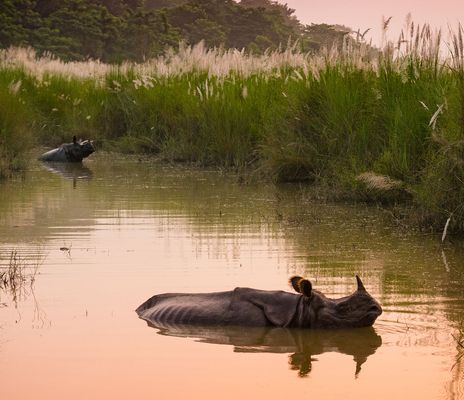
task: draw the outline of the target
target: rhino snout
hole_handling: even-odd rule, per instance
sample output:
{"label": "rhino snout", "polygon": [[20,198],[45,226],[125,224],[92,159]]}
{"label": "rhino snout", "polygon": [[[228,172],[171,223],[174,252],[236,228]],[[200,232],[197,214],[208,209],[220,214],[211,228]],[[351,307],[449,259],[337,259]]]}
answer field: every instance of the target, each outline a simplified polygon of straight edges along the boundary
{"label": "rhino snout", "polygon": [[378,316],[382,314],[383,311],[380,305],[373,305],[373,307],[372,305],[368,311],[369,312],[376,313]]}

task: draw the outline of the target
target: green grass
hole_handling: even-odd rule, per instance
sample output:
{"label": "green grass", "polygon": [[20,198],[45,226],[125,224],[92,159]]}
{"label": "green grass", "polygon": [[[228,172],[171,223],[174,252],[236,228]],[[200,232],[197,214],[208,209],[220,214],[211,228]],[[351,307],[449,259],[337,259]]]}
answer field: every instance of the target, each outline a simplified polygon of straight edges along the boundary
{"label": "green grass", "polygon": [[[150,61],[140,65],[106,66],[93,63],[65,64],[52,60],[21,61],[20,57],[0,64],[0,173],[19,167],[25,151],[35,144],[55,146],[75,136],[93,139],[100,148],[132,153],[151,153],[171,161],[184,161],[252,172],[276,181],[316,181],[340,188],[353,197],[411,201],[429,224],[441,228],[451,216],[450,230],[464,232],[464,72],[460,34],[454,36],[456,46],[448,59],[438,57],[436,38],[418,31],[409,41],[406,51],[394,53],[389,46],[375,58],[358,48],[333,55],[307,56],[288,50],[254,58],[238,52],[205,52],[196,55],[196,49],[185,49],[165,60]],[[372,182],[394,182],[398,196],[373,190]],[[358,176],[369,176],[371,184],[366,186]]]}
{"label": "green grass", "polygon": [[24,89],[22,87],[22,79],[24,76],[22,70],[0,69],[0,174],[0,178],[8,177],[13,171],[23,168],[26,161],[24,155],[34,144],[33,130],[34,126],[34,119],[30,119],[33,111],[21,94]]}

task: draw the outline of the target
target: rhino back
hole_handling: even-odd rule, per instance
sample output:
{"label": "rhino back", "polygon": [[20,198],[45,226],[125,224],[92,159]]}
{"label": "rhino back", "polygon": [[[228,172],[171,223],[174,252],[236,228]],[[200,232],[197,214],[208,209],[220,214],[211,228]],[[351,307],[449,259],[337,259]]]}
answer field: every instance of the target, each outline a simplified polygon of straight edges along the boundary
{"label": "rhino back", "polygon": [[203,324],[207,325],[214,324],[227,324],[229,316],[230,305],[233,297],[233,291],[225,292],[191,294],[169,293],[154,296],[138,307],[136,311],[139,317],[151,323],[166,322],[177,324]]}
{"label": "rhino back", "polygon": [[54,162],[66,162],[67,160],[66,154],[64,149],[60,147],[49,151],[45,153],[40,156],[39,160],[43,161]]}
{"label": "rhino back", "polygon": [[289,326],[296,311],[297,305],[301,296],[278,291],[268,291],[246,288],[236,288],[232,291],[198,294],[187,294],[179,293],[155,295],[136,309],[138,316],[154,325],[161,323],[207,325],[267,326],[271,325],[280,326]]}

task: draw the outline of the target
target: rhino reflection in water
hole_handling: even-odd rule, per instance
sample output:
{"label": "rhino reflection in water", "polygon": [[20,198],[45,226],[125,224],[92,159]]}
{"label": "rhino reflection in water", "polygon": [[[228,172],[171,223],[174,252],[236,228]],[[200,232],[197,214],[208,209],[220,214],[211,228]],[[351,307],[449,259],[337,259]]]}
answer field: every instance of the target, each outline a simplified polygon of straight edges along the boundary
{"label": "rhino reflection in water", "polygon": [[88,167],[81,163],[71,163],[53,162],[43,163],[45,169],[53,173],[60,175],[65,179],[78,180],[90,180],[93,176],[93,172]]}
{"label": "rhino reflection in water", "polygon": [[234,346],[234,352],[259,353],[289,353],[289,364],[291,369],[297,371],[300,377],[306,376],[312,371],[313,362],[317,361],[315,356],[330,352],[334,352],[352,356],[355,363],[355,377],[361,372],[361,367],[367,360],[382,344],[382,340],[372,327],[346,330],[334,330],[330,331],[322,330],[293,329],[269,327],[251,327],[247,329],[233,326],[205,326],[166,324],[148,324],[152,327],[158,329],[158,334],[169,336],[194,338],[199,342]]}
{"label": "rhino reflection in water", "polygon": [[77,141],[76,136],[73,137],[73,142],[61,145],[60,147],[49,151],[41,155],[39,158],[40,161],[53,162],[82,162],[82,160],[92,154],[95,150],[91,141],[87,140],[82,141],[82,140]]}
{"label": "rhino reflection in water", "polygon": [[366,327],[371,326],[382,311],[380,304],[366,291],[360,278],[356,275],[357,285],[357,290],[349,296],[337,299],[328,298],[318,291],[313,289],[310,281],[298,276],[290,278],[290,283],[298,294],[281,291],[269,291],[247,288],[237,288],[231,291],[199,294],[190,294],[172,293],[155,295],[138,307],[136,311],[139,317],[154,325],[162,323],[198,325],[253,326],[270,326],[292,328],[335,329]]}

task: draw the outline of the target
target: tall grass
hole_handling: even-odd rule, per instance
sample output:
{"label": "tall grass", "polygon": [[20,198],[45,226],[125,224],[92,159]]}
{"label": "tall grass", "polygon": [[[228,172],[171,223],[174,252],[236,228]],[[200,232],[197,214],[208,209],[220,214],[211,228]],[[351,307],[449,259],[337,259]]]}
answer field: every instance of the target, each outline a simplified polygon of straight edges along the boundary
{"label": "tall grass", "polygon": [[[410,23],[398,41],[385,43],[383,49],[375,51],[364,44],[347,41],[345,48],[325,51],[317,55],[302,54],[291,47],[256,57],[236,50],[205,49],[202,44],[192,47],[181,46],[177,52],[168,52],[164,57],[141,64],[106,65],[98,62],[65,63],[46,57],[37,59],[31,50],[11,49],[0,53],[0,112],[2,124],[1,159],[11,166],[17,151],[35,142],[55,146],[75,135],[92,138],[103,147],[131,152],[155,153],[166,159],[254,171],[280,181],[304,180],[329,182],[353,194],[368,196],[373,191],[372,182],[395,182],[395,188],[406,191],[423,216],[434,225],[441,226],[451,217],[449,229],[464,231],[464,89],[463,32],[461,25],[450,37],[447,50],[441,33]],[[369,186],[361,178],[369,176]]]}
{"label": "tall grass", "polygon": [[21,70],[11,69],[2,69],[0,66],[0,178],[7,177],[14,170],[21,169],[24,165],[24,153],[31,148],[34,142],[33,133],[33,129],[34,121],[30,119],[33,112],[21,95],[23,89],[23,81],[24,75]]}

